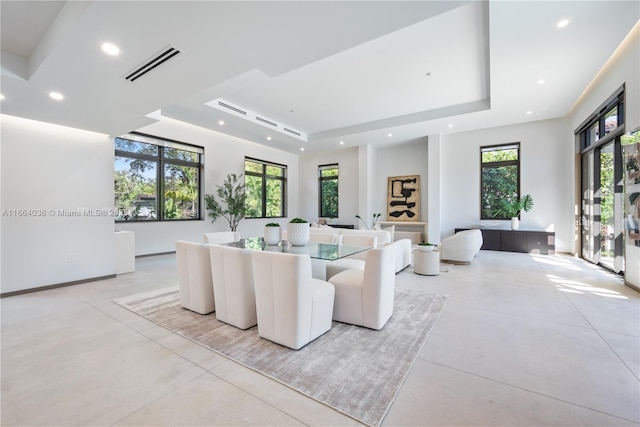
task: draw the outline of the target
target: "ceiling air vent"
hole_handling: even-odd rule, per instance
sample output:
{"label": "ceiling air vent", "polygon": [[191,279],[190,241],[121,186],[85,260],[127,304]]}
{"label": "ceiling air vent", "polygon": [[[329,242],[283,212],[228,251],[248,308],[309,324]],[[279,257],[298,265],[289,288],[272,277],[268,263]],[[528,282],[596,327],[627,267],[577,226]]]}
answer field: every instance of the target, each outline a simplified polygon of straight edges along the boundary
{"label": "ceiling air vent", "polygon": [[256,120],[257,120],[264,123],[268,124],[274,127],[276,127],[278,126],[277,123],[275,123],[273,122],[258,116],[255,116]]}
{"label": "ceiling air vent", "polygon": [[273,120],[267,119],[250,110],[232,104],[220,97],[204,103],[211,107],[224,112],[269,129],[280,133],[292,138],[302,141],[307,142],[307,136],[305,133],[293,130],[280,123]]}
{"label": "ceiling air vent", "polygon": [[301,133],[287,128],[285,126],[284,131],[288,132],[297,136],[301,136]]}
{"label": "ceiling air vent", "polygon": [[143,76],[175,56],[181,52],[173,47],[168,46],[155,56],[145,61],[144,64],[129,73],[124,79],[128,80],[132,82]]}
{"label": "ceiling air vent", "polygon": [[218,101],[218,105],[222,107],[236,112],[237,113],[241,114],[246,116],[247,112],[239,108],[233,106],[221,101]]}

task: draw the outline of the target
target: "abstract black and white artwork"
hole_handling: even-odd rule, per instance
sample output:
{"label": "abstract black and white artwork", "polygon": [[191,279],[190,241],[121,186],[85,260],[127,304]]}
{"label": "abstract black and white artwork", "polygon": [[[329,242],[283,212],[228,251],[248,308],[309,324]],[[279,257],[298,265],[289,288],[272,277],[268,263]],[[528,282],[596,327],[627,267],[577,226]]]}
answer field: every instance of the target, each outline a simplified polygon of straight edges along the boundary
{"label": "abstract black and white artwork", "polygon": [[404,176],[388,177],[387,214],[387,221],[420,221],[420,175],[411,175],[409,176]]}

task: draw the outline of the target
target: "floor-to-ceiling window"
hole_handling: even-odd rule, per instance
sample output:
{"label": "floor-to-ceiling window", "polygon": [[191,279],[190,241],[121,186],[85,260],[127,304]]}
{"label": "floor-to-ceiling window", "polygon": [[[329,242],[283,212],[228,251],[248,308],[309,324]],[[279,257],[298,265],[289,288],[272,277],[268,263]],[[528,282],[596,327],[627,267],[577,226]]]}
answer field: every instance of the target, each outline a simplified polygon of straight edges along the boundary
{"label": "floor-to-ceiling window", "polygon": [[624,132],[624,85],[613,95],[576,130],[580,143],[581,165],[581,231],[582,257],[590,261],[617,272],[624,271],[624,216],[622,200],[623,194],[623,185],[622,154],[620,138]]}

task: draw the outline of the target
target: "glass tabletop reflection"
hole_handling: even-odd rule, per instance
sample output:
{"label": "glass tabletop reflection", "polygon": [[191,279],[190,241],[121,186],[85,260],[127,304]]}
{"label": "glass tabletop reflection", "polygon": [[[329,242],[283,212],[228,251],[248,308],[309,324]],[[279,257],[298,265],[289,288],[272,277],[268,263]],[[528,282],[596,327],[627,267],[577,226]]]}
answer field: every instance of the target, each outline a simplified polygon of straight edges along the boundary
{"label": "glass tabletop reflection", "polygon": [[310,256],[310,258],[325,260],[329,261],[338,259],[364,251],[372,248],[368,247],[354,246],[322,243],[310,242],[303,246],[295,246],[284,240],[277,245],[267,245],[262,237],[254,237],[250,238],[244,238],[237,242],[225,243],[224,245],[241,248],[256,250],[297,254],[305,254]]}

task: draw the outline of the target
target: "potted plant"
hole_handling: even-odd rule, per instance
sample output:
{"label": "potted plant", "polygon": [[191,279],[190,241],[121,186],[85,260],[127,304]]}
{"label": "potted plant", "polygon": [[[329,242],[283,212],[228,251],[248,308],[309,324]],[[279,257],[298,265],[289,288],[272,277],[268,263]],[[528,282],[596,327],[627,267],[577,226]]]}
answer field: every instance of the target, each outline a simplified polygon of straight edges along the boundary
{"label": "potted plant", "polygon": [[293,218],[289,223],[287,230],[287,238],[291,245],[298,246],[303,246],[307,244],[309,240],[310,234],[309,226],[308,221],[301,218]]}
{"label": "potted plant", "polygon": [[267,245],[278,245],[281,240],[281,229],[279,223],[267,223],[264,228],[264,240]]}
{"label": "potted plant", "polygon": [[216,193],[221,201],[216,200],[215,196],[208,194],[205,195],[205,201],[208,212],[208,216],[212,219],[212,223],[221,216],[225,218],[228,222],[231,230],[235,232],[239,222],[245,215],[245,204],[246,196],[244,183],[240,179],[243,175],[228,174],[222,185],[217,185]]}
{"label": "potted plant", "polygon": [[418,250],[425,252],[430,252],[434,250],[435,248],[435,244],[427,242],[423,242],[418,244]]}
{"label": "potted plant", "polygon": [[516,231],[519,227],[519,217],[522,211],[527,212],[531,210],[534,204],[531,194],[527,194],[514,200],[502,199],[500,208],[497,211],[498,214],[506,218],[511,218],[511,229]]}

